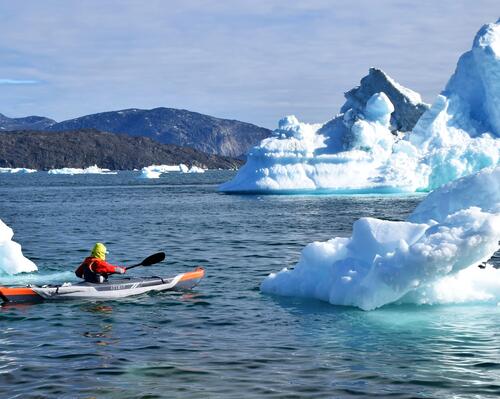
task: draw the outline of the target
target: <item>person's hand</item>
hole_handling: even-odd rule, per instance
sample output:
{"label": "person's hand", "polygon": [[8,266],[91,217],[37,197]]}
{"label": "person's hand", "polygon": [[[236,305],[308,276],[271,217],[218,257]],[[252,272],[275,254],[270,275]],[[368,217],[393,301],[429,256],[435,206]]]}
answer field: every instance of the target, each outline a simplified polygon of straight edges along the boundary
{"label": "person's hand", "polygon": [[124,274],[126,271],[127,270],[123,267],[117,267],[116,269],[116,273],[120,274]]}

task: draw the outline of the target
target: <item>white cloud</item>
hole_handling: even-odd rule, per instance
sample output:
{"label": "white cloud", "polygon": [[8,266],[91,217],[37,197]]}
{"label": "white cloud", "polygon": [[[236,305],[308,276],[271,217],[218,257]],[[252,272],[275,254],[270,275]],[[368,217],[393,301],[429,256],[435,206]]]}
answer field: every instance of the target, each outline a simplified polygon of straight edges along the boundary
{"label": "white cloud", "polygon": [[40,82],[36,80],[32,80],[10,79],[0,78],[0,85],[17,85],[36,84]]}

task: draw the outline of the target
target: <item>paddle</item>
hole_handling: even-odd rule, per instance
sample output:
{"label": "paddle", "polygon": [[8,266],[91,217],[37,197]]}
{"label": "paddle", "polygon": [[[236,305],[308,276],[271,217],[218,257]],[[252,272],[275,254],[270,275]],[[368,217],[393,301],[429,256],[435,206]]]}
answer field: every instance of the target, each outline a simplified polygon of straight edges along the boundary
{"label": "paddle", "polygon": [[150,266],[157,263],[161,262],[165,259],[165,255],[166,256],[164,252],[160,252],[152,255],[146,258],[140,263],[130,266],[125,268],[127,271],[133,268],[140,266]]}

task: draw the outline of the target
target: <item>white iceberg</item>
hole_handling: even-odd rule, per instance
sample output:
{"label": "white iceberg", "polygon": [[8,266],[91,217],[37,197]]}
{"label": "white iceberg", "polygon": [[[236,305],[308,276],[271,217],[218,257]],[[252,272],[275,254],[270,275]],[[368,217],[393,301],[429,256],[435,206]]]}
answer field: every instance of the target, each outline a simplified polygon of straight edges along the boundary
{"label": "white iceberg", "polygon": [[36,169],[22,168],[10,168],[0,167],[0,173],[19,174],[28,174],[37,172],[37,170]]}
{"label": "white iceberg", "polygon": [[419,95],[403,87],[378,70],[370,70],[370,74],[361,80],[361,86],[346,93],[347,100],[338,116],[326,124],[312,125],[301,123],[293,116],[284,118],[272,136],[250,150],[246,163],[232,180],[221,185],[220,190],[224,192],[262,192],[266,193],[321,192],[404,192],[429,191],[459,177],[467,175],[486,167],[498,165],[500,158],[500,29],[500,19],[497,23],[485,25],[477,34],[471,50],[460,58],[455,72],[442,93],[430,109],[422,103]]}
{"label": "white iceberg", "polygon": [[206,171],[201,168],[194,165],[190,167],[184,164],[180,164],[178,165],[152,165],[142,168],[139,177],[140,178],[155,179],[160,178],[161,174],[166,173],[174,172],[189,173],[203,173]]}
{"label": "white iceberg", "polygon": [[61,175],[69,175],[92,174],[117,174],[117,172],[109,169],[101,168],[96,165],[85,168],[71,168],[67,167],[58,169],[52,169],[48,171],[48,174]]}
{"label": "white iceberg", "polygon": [[187,173],[205,173],[205,169],[202,168],[195,165],[193,165],[188,169]]}
{"label": "white iceberg", "polygon": [[162,173],[176,172],[180,172],[180,170],[179,165],[151,165],[147,167],[144,167],[141,169],[141,173],[139,177],[142,178],[154,179],[159,178]]}
{"label": "white iceberg", "polygon": [[[455,181],[433,192],[415,209],[406,222],[387,221],[371,218],[362,218],[354,223],[352,236],[348,238],[335,238],[325,242],[315,242],[306,246],[297,265],[291,270],[285,269],[266,278],[261,285],[262,292],[281,295],[316,298],[337,305],[355,306],[368,311],[400,300],[428,303],[450,302],[459,297],[460,301],[498,298],[499,286],[484,278],[485,274],[499,276],[499,272],[490,267],[485,271],[475,266],[488,260],[499,247],[500,233],[500,167],[485,169],[478,173]],[[468,289],[454,294],[451,287],[464,286]]]}
{"label": "white iceberg", "polygon": [[0,275],[11,275],[24,272],[32,272],[37,270],[37,266],[30,260],[23,256],[21,246],[19,243],[12,241],[13,234],[13,230],[0,219]]}

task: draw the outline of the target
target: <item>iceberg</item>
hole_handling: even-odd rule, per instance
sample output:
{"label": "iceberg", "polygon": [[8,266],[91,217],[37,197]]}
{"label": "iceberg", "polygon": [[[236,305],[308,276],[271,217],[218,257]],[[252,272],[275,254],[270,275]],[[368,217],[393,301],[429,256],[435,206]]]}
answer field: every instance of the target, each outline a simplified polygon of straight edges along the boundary
{"label": "iceberg", "polygon": [[59,169],[52,169],[48,171],[48,174],[61,175],[68,175],[91,174],[117,174],[116,170],[115,172],[108,169],[99,168],[97,165],[95,165],[85,168],[71,168],[67,167]]}
{"label": "iceberg", "polygon": [[147,167],[143,167],[141,170],[141,173],[139,177],[142,178],[154,179],[159,178],[162,173],[176,172],[180,172],[180,168],[179,165],[151,165]]}
{"label": "iceberg", "polygon": [[195,165],[193,165],[188,169],[187,173],[205,173],[205,169],[202,168]]}
{"label": "iceberg", "polygon": [[36,169],[22,168],[8,168],[0,167],[0,173],[19,174],[17,173],[24,174],[28,174],[37,172],[37,170]]}
{"label": "iceberg", "polygon": [[203,173],[206,171],[201,168],[194,165],[190,167],[184,164],[180,164],[178,165],[152,165],[142,168],[139,177],[140,178],[155,179],[160,178],[161,174],[166,173],[174,172],[189,173]]}
{"label": "iceberg", "polygon": [[13,235],[13,230],[0,219],[0,275],[11,275],[24,272],[30,272],[37,271],[37,266],[30,260],[23,256],[21,246],[18,242],[12,241]]}
{"label": "iceberg", "polygon": [[285,117],[271,136],[249,151],[246,163],[232,180],[218,187],[221,192],[298,193],[373,193],[430,191],[448,182],[490,166],[499,165],[500,157],[500,21],[483,26],[476,36],[471,50],[460,57],[456,70],[443,91],[431,107],[424,103],[418,94],[400,85],[381,71],[373,69],[361,81],[360,86],[345,93],[346,101],[337,117],[324,124],[303,124],[294,116]]}
{"label": "iceberg", "polygon": [[429,165],[431,172],[427,188],[432,189],[456,178],[470,174],[485,167],[499,164],[500,155],[500,74],[500,18],[496,23],[483,26],[476,35],[472,49],[461,56],[454,73],[443,91],[432,106],[420,119],[409,137],[409,141],[422,152],[422,161]]}
{"label": "iceberg", "polygon": [[[500,231],[500,167],[484,169],[476,174],[461,178],[432,192],[414,211],[405,222],[386,221],[373,218],[362,218],[354,223],[352,236],[348,238],[337,237],[325,242],[314,242],[305,247],[296,267],[271,274],[261,283],[261,291],[265,293],[318,299],[337,305],[355,306],[367,311],[398,301],[412,301],[418,303],[432,303],[499,298],[500,286],[488,279],[493,276],[498,277],[500,272],[490,266],[484,271],[476,266],[487,261],[499,249]],[[455,292],[452,287],[465,287],[466,289]]]}

